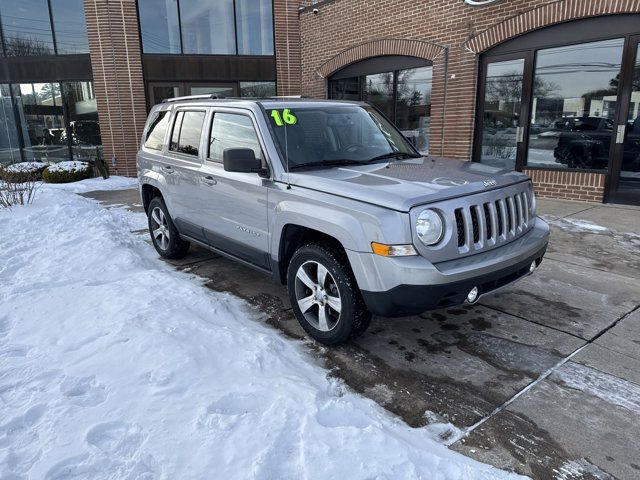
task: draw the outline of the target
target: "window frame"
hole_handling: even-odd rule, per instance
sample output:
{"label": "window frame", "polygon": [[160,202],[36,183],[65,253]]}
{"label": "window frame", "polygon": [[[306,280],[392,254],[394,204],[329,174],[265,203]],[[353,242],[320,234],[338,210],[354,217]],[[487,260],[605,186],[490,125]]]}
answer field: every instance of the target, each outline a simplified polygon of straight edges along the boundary
{"label": "window frame", "polygon": [[250,109],[222,107],[213,107],[211,110],[209,119],[208,132],[206,139],[207,149],[206,155],[204,158],[205,165],[216,166],[224,171],[223,162],[218,162],[209,156],[210,150],[210,140],[216,113],[224,113],[241,115],[249,118],[251,122],[259,142],[261,148],[264,165],[268,172],[265,178],[270,178],[272,174],[273,170],[263,136],[263,133],[260,129],[256,118],[254,114]]}
{"label": "window frame", "polygon": [[[209,113],[207,107],[187,106],[174,108],[170,120],[170,129],[168,129],[168,135],[165,139],[165,148],[164,153],[180,160],[187,161],[193,163],[202,163],[202,158],[203,134],[205,130],[205,123],[207,120]],[[171,149],[171,143],[176,124],[177,119],[179,112],[202,112],[204,115],[200,135],[198,155],[195,155],[177,151]],[[182,124],[181,122],[180,128],[182,128]]]}

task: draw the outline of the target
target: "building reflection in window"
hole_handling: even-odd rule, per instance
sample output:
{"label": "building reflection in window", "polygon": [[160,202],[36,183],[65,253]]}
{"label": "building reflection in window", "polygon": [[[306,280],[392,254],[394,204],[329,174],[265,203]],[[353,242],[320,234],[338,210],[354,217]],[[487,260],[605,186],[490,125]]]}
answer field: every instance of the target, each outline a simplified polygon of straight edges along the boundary
{"label": "building reflection in window", "polygon": [[514,169],[517,155],[517,129],[520,125],[520,114],[523,83],[524,59],[516,59],[489,63],[487,67],[484,101],[484,109],[482,113],[482,131],[481,162],[496,167]]}
{"label": "building reflection in window", "polygon": [[234,15],[234,7],[233,0],[218,0],[214,2],[207,0],[180,0],[180,13],[183,43],[183,54],[236,54]]}
{"label": "building reflection in window", "polygon": [[624,39],[614,39],[603,41],[541,50],[537,52],[527,159],[527,165],[562,168],[607,169],[614,132],[614,125],[617,107],[616,102]]}
{"label": "building reflection in window", "polygon": [[69,159],[68,146],[64,135],[65,125],[60,87],[59,83],[41,83],[33,84],[29,83],[14,86],[24,145],[22,150],[26,161],[57,161]]}
{"label": "building reflection in window", "polygon": [[1,0],[0,5],[0,10],[5,47],[7,56],[26,56],[54,54],[53,36],[51,30],[51,24],[47,0]]}
{"label": "building reflection in window", "polygon": [[16,163],[21,161],[20,146],[16,125],[10,89],[9,84],[0,84],[0,164]]}
{"label": "building reflection in window", "polygon": [[336,100],[365,101],[371,104],[377,108],[400,129],[407,139],[413,143],[420,153],[427,155],[429,148],[429,129],[431,110],[432,76],[433,67],[426,66],[366,75],[355,77],[342,78],[329,81],[329,98]]}
{"label": "building reflection in window", "polygon": [[238,54],[243,55],[273,55],[274,51],[273,32],[273,9],[271,0],[236,0],[236,13],[238,50]]}
{"label": "building reflection in window", "polygon": [[54,0],[50,2],[54,29],[56,50],[57,54],[76,54],[89,53],[88,39],[83,4],[83,0]]}
{"label": "building reflection in window", "polygon": [[180,35],[180,31],[177,0],[146,0],[138,2],[139,18],[144,53],[165,53],[178,54],[182,51]]}
{"label": "building reflection in window", "polygon": [[239,86],[240,88],[240,96],[243,97],[264,98],[276,96],[276,82],[240,82]]}
{"label": "building reflection in window", "polygon": [[396,110],[396,125],[421,153],[427,154],[429,150],[429,130],[431,111],[432,75],[432,66],[398,71],[397,79]]}
{"label": "building reflection in window", "polygon": [[91,159],[95,158],[97,150],[101,148],[101,137],[96,99],[92,82],[64,82],[62,86],[63,97],[66,106],[69,122],[64,137],[68,135],[74,159]]}

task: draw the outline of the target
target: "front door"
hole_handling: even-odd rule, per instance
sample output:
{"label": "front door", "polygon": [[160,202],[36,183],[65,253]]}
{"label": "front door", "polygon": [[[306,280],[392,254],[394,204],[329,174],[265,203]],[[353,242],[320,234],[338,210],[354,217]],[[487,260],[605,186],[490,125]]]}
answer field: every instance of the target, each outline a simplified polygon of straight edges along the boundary
{"label": "front door", "polygon": [[198,187],[198,204],[194,211],[198,216],[197,223],[203,227],[205,240],[215,247],[261,268],[270,269],[270,259],[268,254],[269,238],[267,210],[267,191],[270,180],[264,179],[256,173],[229,172],[224,170],[223,161],[223,154],[226,149],[239,148],[252,148],[257,157],[266,165],[264,154],[250,112],[230,111],[214,111],[210,129],[208,154],[200,170],[200,181]]}
{"label": "front door", "polygon": [[621,105],[616,133],[616,148],[611,170],[608,200],[621,203],[640,205],[640,35],[631,38],[626,54],[625,68],[623,72],[623,84],[620,101]]}
{"label": "front door", "polygon": [[475,142],[476,161],[500,168],[515,169],[520,166],[523,153],[524,125],[528,116],[529,69],[531,64],[528,60],[529,54],[521,54],[496,56],[483,61],[480,84],[485,87],[479,91],[483,92],[478,100],[478,106],[476,123],[478,127]]}

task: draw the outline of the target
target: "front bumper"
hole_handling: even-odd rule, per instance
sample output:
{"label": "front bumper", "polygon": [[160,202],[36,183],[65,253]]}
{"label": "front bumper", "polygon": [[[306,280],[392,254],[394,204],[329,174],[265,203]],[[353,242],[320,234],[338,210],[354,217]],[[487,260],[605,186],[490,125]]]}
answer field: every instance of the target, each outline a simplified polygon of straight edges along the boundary
{"label": "front bumper", "polygon": [[387,258],[365,253],[347,252],[355,275],[367,306],[371,312],[377,315],[390,317],[417,314],[427,310],[448,307],[464,303],[467,295],[472,288],[477,286],[481,295],[502,287],[528,274],[532,262],[540,263],[546,251],[549,237],[549,226],[538,217],[534,226],[527,234],[508,244],[484,253],[436,264],[432,264],[422,257]]}

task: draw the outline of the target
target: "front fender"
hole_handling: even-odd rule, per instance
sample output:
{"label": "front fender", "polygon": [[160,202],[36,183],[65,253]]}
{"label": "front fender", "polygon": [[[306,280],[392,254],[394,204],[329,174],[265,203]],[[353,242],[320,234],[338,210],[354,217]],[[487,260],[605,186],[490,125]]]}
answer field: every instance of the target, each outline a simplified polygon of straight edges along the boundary
{"label": "front fender", "polygon": [[298,198],[284,198],[273,205],[273,218],[271,224],[271,250],[273,257],[277,257],[282,236],[285,226],[294,225],[311,229],[324,233],[338,240],[346,251],[371,252],[371,242],[377,242],[391,244],[402,244],[411,243],[411,234],[409,226],[409,216],[398,212],[353,201],[342,201],[338,204],[325,202],[307,196]]}

